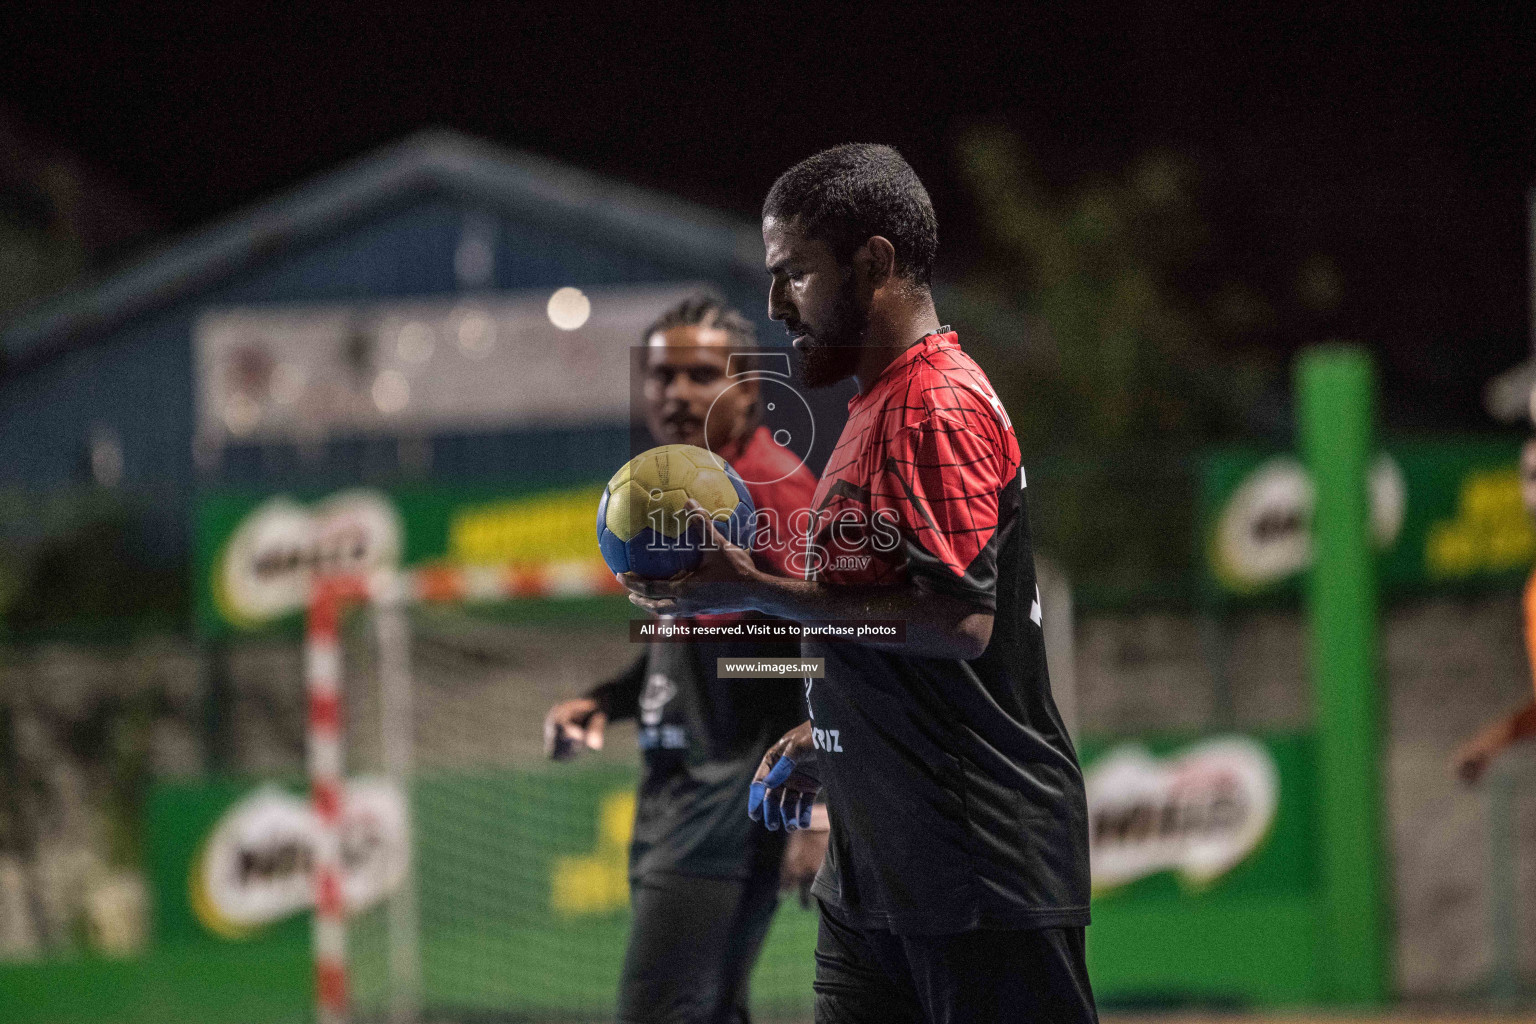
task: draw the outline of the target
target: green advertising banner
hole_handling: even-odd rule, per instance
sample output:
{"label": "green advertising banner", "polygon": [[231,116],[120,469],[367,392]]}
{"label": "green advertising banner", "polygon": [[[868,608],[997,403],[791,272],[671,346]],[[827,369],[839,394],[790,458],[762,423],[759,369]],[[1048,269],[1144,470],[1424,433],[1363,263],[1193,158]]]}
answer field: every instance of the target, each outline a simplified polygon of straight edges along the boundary
{"label": "green advertising banner", "polygon": [[1154,1006],[1206,1003],[1240,1006],[1302,1003],[1318,999],[1319,904],[1315,745],[1310,736],[1225,734],[1202,738],[1178,737],[1084,742],[1082,750],[1091,826],[1094,891],[1093,924],[1088,930],[1089,967],[1096,993],[1108,1004]]}
{"label": "green advertising banner", "polygon": [[[1450,438],[1397,442],[1386,444],[1371,470],[1372,532],[1379,554],[1379,582],[1386,593],[1398,595],[1460,589],[1517,587],[1536,558],[1536,531],[1521,502],[1518,466],[1519,438]],[[1312,557],[1311,519],[1315,492],[1300,459],[1290,454],[1231,449],[1209,455],[1203,465],[1199,522],[1204,590],[1215,603],[1299,598],[1301,578]]]}
{"label": "green advertising banner", "polygon": [[[1303,1003],[1317,998],[1320,903],[1314,819],[1317,787],[1314,742],[1304,735],[1225,735],[1086,742],[1083,752],[1092,826],[1095,891],[1088,952],[1095,989],[1109,1005],[1193,1002],[1264,1005]],[[634,770],[625,764],[598,762],[422,776],[410,792],[425,1004],[466,1014],[510,1013],[559,1018],[610,1013],[629,921],[626,852],[633,812]],[[290,881],[304,894],[306,862],[275,808],[301,794],[299,787],[226,782],[161,785],[152,796],[148,829],[157,950],[231,965],[250,960],[299,965],[308,951],[308,911],[279,899]],[[813,968],[816,915],[790,899],[781,908],[752,984],[759,1017],[805,1016]],[[379,908],[363,911],[354,948],[353,982],[361,1004],[381,990],[388,958],[368,924]],[[264,923],[234,930],[224,926],[234,909],[210,915],[208,907],[251,908],[263,893],[280,897]],[[292,985],[308,986],[307,974],[287,968]],[[353,858],[352,871],[371,874],[365,859]],[[380,844],[354,841],[356,851]]]}
{"label": "green advertising banner", "polygon": [[281,493],[215,492],[199,494],[195,512],[196,558],[194,567],[197,623],[204,635],[250,634],[293,626],[300,620],[315,572],[363,572],[383,568],[576,568],[596,572],[602,565],[595,538],[595,514],[604,480],[568,482],[539,488],[444,486]]}
{"label": "green advertising banner", "polygon": [[[635,770],[626,764],[598,762],[420,776],[410,792],[423,1006],[434,1012],[478,1019],[489,1016],[592,1019],[611,1014],[629,926],[628,849],[634,810]],[[307,893],[308,854],[277,807],[303,791],[295,784],[221,782],[159,785],[152,796],[147,831],[158,950],[211,962],[307,963],[310,917],[306,905],[282,904],[283,892]],[[808,1014],[816,914],[786,899],[766,942],[752,988],[756,1014],[766,1019],[798,1019]],[[383,1003],[389,959],[384,937],[385,909],[381,901],[361,910],[351,928],[349,978],[360,1014]],[[366,852],[373,844],[347,826],[349,901],[357,889],[356,879],[373,874]],[[232,930],[223,924],[231,912],[209,914],[209,905],[248,909],[262,900],[271,908],[262,924]],[[281,975],[298,988],[288,1003],[306,999],[309,974],[290,970]],[[217,1005],[217,992],[199,995]]]}
{"label": "green advertising banner", "polygon": [[[1273,1006],[1327,1002],[1324,979],[1372,965],[1328,965],[1316,822],[1318,785],[1315,740],[1297,733],[1089,740],[1082,745],[1092,830],[1095,891],[1087,954],[1095,991],[1104,1006]],[[584,763],[421,775],[409,793],[423,1004],[446,1019],[599,1019],[611,1013],[629,924],[626,850],[633,813],[635,769],[617,759]],[[153,944],[143,957],[117,961],[94,959],[0,968],[7,1019],[29,1024],[111,1021],[138,1024],[292,1024],[312,1007],[302,782],[223,781],[158,784],[148,802],[146,859],[153,901]],[[387,986],[386,892],[352,884],[356,875],[400,885],[388,870],[388,827],[378,834],[348,828],[348,899],[364,899],[349,936],[351,983],[360,1018],[378,1010]],[[752,980],[755,1018],[808,1019],[817,913],[784,899]]]}

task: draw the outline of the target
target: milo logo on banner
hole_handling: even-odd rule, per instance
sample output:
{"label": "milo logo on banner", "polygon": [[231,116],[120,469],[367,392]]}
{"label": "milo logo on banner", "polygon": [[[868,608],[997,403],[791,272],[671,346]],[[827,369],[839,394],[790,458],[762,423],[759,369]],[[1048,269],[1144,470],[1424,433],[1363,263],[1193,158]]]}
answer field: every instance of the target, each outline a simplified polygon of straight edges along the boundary
{"label": "milo logo on banner", "polygon": [[1084,777],[1090,820],[1091,868],[1095,891],[1113,888],[1158,872],[1171,871],[1194,885],[1208,885],[1253,855],[1274,824],[1280,796],[1279,773],[1266,746],[1246,737],[1222,737],[1198,743],[1162,760],[1134,743],[1113,748],[1095,761]]}
{"label": "milo logo on banner", "polygon": [[[189,883],[191,905],[199,921],[210,930],[227,938],[241,938],[262,927],[314,906],[312,868],[317,822],[308,801],[273,785],[258,789],[229,808],[208,835],[193,863]],[[343,894],[349,913],[367,909],[398,888],[406,876],[409,852],[406,804],[397,786],[382,779],[353,779],[347,784],[342,819]]]}
{"label": "milo logo on banner", "polygon": [[211,635],[283,629],[305,608],[316,573],[366,574],[379,569],[415,570],[423,567],[552,570],[556,576],[574,566],[576,578],[594,577],[602,565],[592,525],[602,484],[531,490],[491,483],[469,486],[418,485],[392,489],[350,489],[329,495],[257,495],[236,491],[209,491],[199,495],[197,505],[197,607],[199,627]]}
{"label": "milo logo on banner", "polygon": [[[1224,587],[1239,594],[1254,591],[1297,575],[1312,563],[1312,518],[1316,494],[1310,477],[1298,458],[1278,455],[1255,468],[1233,491],[1219,510],[1209,543],[1208,555],[1212,571]],[[1402,530],[1406,500],[1406,487],[1402,470],[1390,456],[1382,456],[1374,463],[1369,481],[1372,532],[1378,549],[1391,548]]]}
{"label": "milo logo on banner", "polygon": [[229,622],[249,627],[304,609],[315,573],[363,572],[399,564],[403,545],[401,521],[389,497],[366,489],[338,493],[308,508],[285,496],[272,497],[252,510],[229,537],[213,568],[213,595],[220,612]]}

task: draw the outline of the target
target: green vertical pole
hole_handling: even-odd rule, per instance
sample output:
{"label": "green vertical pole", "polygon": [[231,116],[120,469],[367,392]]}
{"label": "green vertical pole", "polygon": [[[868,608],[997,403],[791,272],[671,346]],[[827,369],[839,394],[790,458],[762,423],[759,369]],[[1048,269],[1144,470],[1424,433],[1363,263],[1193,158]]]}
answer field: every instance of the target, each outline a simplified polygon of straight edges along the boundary
{"label": "green vertical pole", "polygon": [[1370,533],[1368,474],[1373,451],[1374,383],[1370,356],[1359,347],[1329,346],[1303,353],[1295,369],[1301,449],[1317,491],[1313,525],[1314,557],[1306,591],[1319,766],[1319,833],[1322,892],[1319,945],[1319,995],[1333,1002],[1381,1003],[1388,992],[1388,931],[1380,789],[1380,705],[1376,683],[1378,645],[1376,572]]}

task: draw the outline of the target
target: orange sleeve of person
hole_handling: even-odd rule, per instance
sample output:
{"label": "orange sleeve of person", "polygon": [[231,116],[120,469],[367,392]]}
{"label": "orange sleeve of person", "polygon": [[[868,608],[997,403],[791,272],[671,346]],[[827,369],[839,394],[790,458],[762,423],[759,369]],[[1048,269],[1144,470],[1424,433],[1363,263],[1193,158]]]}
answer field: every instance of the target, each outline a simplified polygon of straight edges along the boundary
{"label": "orange sleeve of person", "polygon": [[1536,690],[1536,571],[1534,571],[1526,584],[1523,594],[1523,610],[1524,632],[1529,666],[1532,672],[1533,690]]}

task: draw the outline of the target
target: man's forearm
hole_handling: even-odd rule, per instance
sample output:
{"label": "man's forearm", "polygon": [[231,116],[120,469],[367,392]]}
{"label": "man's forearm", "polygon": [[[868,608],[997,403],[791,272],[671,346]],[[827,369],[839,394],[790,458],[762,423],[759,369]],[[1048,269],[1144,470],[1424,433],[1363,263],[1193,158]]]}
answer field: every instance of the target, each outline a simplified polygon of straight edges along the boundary
{"label": "man's forearm", "polygon": [[1502,724],[1505,732],[1504,739],[1506,743],[1518,742],[1536,736],[1536,702],[1532,702],[1514,713]]}
{"label": "man's forearm", "polygon": [[614,721],[637,717],[639,700],[648,666],[648,654],[644,652],[622,673],[592,688],[586,696],[596,701],[605,714]]}
{"label": "man's forearm", "polygon": [[1501,751],[1512,744],[1536,736],[1536,702],[1532,702],[1510,714],[1493,722],[1478,733],[1468,743],[1468,749],[1481,749],[1493,752]]}
{"label": "man's forearm", "polygon": [[904,641],[859,641],[865,645],[919,657],[972,659],[983,653],[990,638],[993,613],[979,606],[921,590],[912,584],[845,586],[767,576],[753,586],[754,607],[768,615],[803,622],[831,620],[901,620],[906,624]]}

